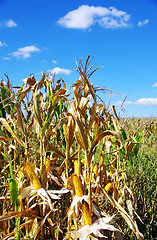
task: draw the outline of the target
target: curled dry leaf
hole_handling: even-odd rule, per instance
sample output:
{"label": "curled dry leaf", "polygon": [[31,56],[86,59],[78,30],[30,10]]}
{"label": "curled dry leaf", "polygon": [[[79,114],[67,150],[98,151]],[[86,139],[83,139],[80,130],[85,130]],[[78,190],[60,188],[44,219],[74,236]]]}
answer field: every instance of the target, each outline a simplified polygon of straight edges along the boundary
{"label": "curled dry leaf", "polygon": [[26,148],[26,144],[17,136],[11,128],[6,120],[7,119],[1,118],[0,119],[1,124],[2,123],[12,136],[14,138],[25,148]]}

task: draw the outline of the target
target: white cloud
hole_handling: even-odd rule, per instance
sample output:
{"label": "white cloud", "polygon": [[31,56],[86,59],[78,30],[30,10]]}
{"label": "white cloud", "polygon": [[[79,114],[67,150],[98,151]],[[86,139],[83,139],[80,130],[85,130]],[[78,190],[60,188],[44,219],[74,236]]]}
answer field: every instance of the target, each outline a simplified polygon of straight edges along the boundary
{"label": "white cloud", "polygon": [[137,99],[136,104],[141,105],[153,106],[157,106],[157,98],[143,98],[138,100]]}
{"label": "white cloud", "polygon": [[52,70],[48,70],[48,72],[50,72],[52,74],[61,74],[70,75],[71,71],[71,70],[58,67],[54,68]]}
{"label": "white cloud", "polygon": [[0,47],[7,46],[5,42],[1,42],[0,40]]}
{"label": "white cloud", "polygon": [[148,24],[149,20],[147,19],[143,21],[144,22],[140,21],[138,23],[139,28],[140,27],[145,25]]}
{"label": "white cloud", "polygon": [[11,28],[12,27],[16,27],[18,25],[11,19],[7,19],[9,20],[6,20],[4,24],[6,25],[4,26]]}
{"label": "white cloud", "polygon": [[16,51],[9,54],[10,55],[18,58],[22,58],[24,59],[29,58],[31,57],[31,53],[38,52],[41,50],[33,45],[30,46],[25,46],[27,47],[20,48]]}
{"label": "white cloud", "polygon": [[157,82],[151,86],[156,87],[157,87]]}
{"label": "white cloud", "polygon": [[52,63],[57,64],[57,61],[56,60],[52,60]]}
{"label": "white cloud", "polygon": [[10,60],[10,57],[3,57],[4,60]]}
{"label": "white cloud", "polygon": [[[150,106],[157,106],[157,98],[142,98],[134,102],[132,101],[126,101],[125,100],[124,105],[128,105],[126,106],[131,105],[135,105]],[[121,105],[122,103],[122,101],[119,101],[115,104],[117,105]]]}
{"label": "white cloud", "polygon": [[116,104],[117,105],[119,106],[122,105],[122,102],[124,105],[131,105],[135,103],[131,101],[125,101],[124,104],[123,101],[117,101]]}
{"label": "white cloud", "polygon": [[78,9],[71,11],[70,11],[63,17],[62,17],[58,20],[58,24],[63,27],[67,28],[82,29],[86,29],[97,23],[101,26],[105,28],[116,28],[131,27],[132,25],[128,23],[129,19],[130,19],[130,15],[123,11],[119,10],[114,7],[104,8],[106,7],[97,7],[85,5],[81,5]]}

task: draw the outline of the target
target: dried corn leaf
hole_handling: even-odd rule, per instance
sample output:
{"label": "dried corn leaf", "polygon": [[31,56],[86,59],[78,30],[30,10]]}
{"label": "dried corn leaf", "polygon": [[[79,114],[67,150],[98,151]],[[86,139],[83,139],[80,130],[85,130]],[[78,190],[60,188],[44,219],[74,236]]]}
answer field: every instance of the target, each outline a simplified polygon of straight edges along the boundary
{"label": "dried corn leaf", "polygon": [[3,214],[4,215],[0,216],[0,222],[4,222],[10,220],[15,217],[29,217],[34,218],[38,216],[39,216],[39,212],[37,210],[29,209],[27,210],[25,210],[20,212],[16,212],[16,211]]}
{"label": "dried corn leaf", "polygon": [[49,147],[50,148],[61,157],[65,158],[66,157],[64,153],[63,153],[58,149],[50,143],[48,142],[46,143]]}
{"label": "dried corn leaf", "polygon": [[68,142],[69,146],[71,146],[74,134],[75,124],[73,117],[70,115],[68,115],[67,118],[67,122],[68,123],[64,124],[63,128],[64,130],[64,134],[66,142]]}
{"label": "dried corn leaf", "polygon": [[123,143],[120,132],[112,131],[106,130],[108,131],[105,131],[99,134],[97,138],[93,141],[90,151],[91,154],[92,152],[99,142],[100,140],[106,136],[109,136],[110,135],[115,137],[120,143],[120,149],[123,145]]}
{"label": "dried corn leaf", "polygon": [[33,76],[29,76],[27,79],[27,84],[30,84],[28,85],[33,86],[36,82],[35,77]]}
{"label": "dried corn leaf", "polygon": [[36,89],[34,93],[33,91],[33,105],[34,115],[40,126],[41,128],[43,124],[43,122],[41,116],[41,100],[40,102],[41,93],[38,91]]}
{"label": "dried corn leaf", "polygon": [[126,148],[127,152],[126,154],[126,158],[127,158],[132,150],[132,149],[134,146],[135,145],[139,143],[137,142],[132,142],[134,143],[130,143]]}
{"label": "dried corn leaf", "polygon": [[25,97],[28,91],[29,92],[31,90],[31,86],[29,86],[26,88],[21,92],[20,99],[19,101],[21,102]]}
{"label": "dried corn leaf", "polygon": [[14,139],[15,139],[25,148],[26,148],[26,144],[15,134],[7,122],[6,119],[2,118],[0,118],[1,123],[3,124],[6,129],[7,129]]}
{"label": "dried corn leaf", "polygon": [[143,238],[143,237],[142,233],[139,232],[138,227],[135,221],[133,221],[133,220],[129,215],[120,205],[117,201],[113,198],[100,186],[100,188],[104,194],[107,198],[112,204],[119,212],[124,219],[127,223],[129,226],[133,231],[136,235],[139,240],[142,240]]}
{"label": "dried corn leaf", "polygon": [[65,89],[61,89],[57,91],[52,97],[50,107],[49,107],[47,115],[45,121],[43,125],[43,132],[45,132],[45,130],[49,127],[51,120],[53,116],[53,111],[54,107],[56,104],[65,93],[66,91]]}
{"label": "dried corn leaf", "polygon": [[78,116],[76,114],[75,117],[75,124],[76,122],[75,127],[75,136],[77,140],[77,141],[81,147],[84,151],[88,149],[88,139],[86,134],[85,131],[83,124],[80,120]]}
{"label": "dried corn leaf", "polygon": [[96,101],[96,96],[94,90],[94,89],[86,75],[87,74],[85,74],[82,72],[80,72],[80,74],[82,78],[88,87],[90,93],[94,101],[95,103]]}
{"label": "dried corn leaf", "polygon": [[21,106],[20,102],[16,102],[15,105],[16,105],[17,115],[17,121],[18,125],[22,131],[24,134],[25,132],[25,127],[24,122],[22,116]]}

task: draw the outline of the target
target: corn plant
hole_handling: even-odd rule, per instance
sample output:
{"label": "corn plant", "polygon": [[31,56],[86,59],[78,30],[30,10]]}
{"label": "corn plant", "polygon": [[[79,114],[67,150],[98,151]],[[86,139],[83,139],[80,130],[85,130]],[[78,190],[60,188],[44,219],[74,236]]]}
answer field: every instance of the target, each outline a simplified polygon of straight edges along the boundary
{"label": "corn plant", "polygon": [[[143,239],[143,235],[138,227],[137,218],[142,222],[137,210],[137,198],[131,186],[132,182],[128,170],[128,165],[135,167],[134,157],[138,156],[145,134],[140,123],[137,131],[128,131],[128,124],[119,118],[114,105],[110,108],[98,97],[98,90],[114,92],[108,89],[96,88],[90,83],[90,78],[99,67],[93,69],[92,60],[89,55],[84,66],[81,60],[76,61],[76,70],[80,76],[72,86],[74,92],[71,98],[64,81],[60,79],[55,82],[55,76],[48,75],[45,71],[38,82],[32,74],[24,81],[21,88],[17,88],[16,94],[9,84],[9,79],[6,87],[2,81],[0,99],[1,113],[0,123],[1,130],[0,141],[2,168],[0,176],[2,188],[1,195],[1,213],[0,222],[1,236],[5,239],[13,238],[22,239],[96,239],[104,238],[113,239],[128,239],[128,231],[131,238]],[[11,172],[11,180],[7,181]],[[9,166],[11,171],[9,174]]]}

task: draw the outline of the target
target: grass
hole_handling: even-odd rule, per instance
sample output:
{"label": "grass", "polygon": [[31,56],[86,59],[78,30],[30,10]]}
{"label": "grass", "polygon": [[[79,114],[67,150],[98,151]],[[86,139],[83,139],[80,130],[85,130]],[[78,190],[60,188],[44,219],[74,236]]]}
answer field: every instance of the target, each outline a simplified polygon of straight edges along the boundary
{"label": "grass", "polygon": [[80,77],[72,86],[74,96],[70,96],[65,83],[61,78],[56,82],[54,78],[44,72],[42,78],[37,82],[32,73],[17,91],[10,86],[8,75],[6,84],[1,80],[0,101],[0,177],[1,181],[0,196],[0,235],[2,239],[99,239],[105,236],[109,239],[148,239],[153,240],[157,231],[156,214],[157,205],[156,200],[157,158],[156,143],[157,119],[119,119],[114,105],[109,111],[108,104],[99,101],[97,90],[90,82],[90,77],[99,67],[93,70],[92,60],[89,55],[84,65],[81,61],[76,62],[78,73]]}

